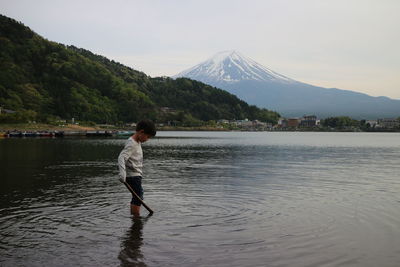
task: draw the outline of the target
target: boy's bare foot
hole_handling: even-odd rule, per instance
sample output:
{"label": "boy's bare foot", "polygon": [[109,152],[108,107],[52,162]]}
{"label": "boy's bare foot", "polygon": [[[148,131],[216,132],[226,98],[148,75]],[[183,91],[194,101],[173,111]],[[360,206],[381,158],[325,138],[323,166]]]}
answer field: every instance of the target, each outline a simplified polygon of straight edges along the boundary
{"label": "boy's bare foot", "polygon": [[135,216],[135,217],[139,217],[140,215],[140,206],[134,205],[131,204],[131,214]]}

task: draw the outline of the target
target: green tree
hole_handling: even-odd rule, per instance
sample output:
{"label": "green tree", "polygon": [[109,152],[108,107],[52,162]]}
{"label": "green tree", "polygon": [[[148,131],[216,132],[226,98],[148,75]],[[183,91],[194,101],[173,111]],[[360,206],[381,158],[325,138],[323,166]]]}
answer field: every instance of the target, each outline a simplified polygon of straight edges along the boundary
{"label": "green tree", "polygon": [[337,128],[341,129],[347,127],[355,127],[360,126],[360,122],[349,117],[345,116],[340,116],[342,117],[333,117],[327,118],[321,121],[321,124],[326,127]]}
{"label": "green tree", "polygon": [[[35,120],[47,121],[50,116],[66,119],[76,117],[83,120],[101,123],[133,122],[143,118],[150,118],[157,121],[162,120],[176,120],[189,125],[198,125],[202,121],[206,121],[222,119],[257,119],[270,122],[277,120],[277,113],[249,105],[235,96],[223,90],[190,79],[180,78],[175,80],[167,77],[160,77],[152,78],[143,73],[101,56],[84,49],[60,44],[46,40],[15,20],[0,15],[0,103],[4,108],[20,111],[29,110],[36,113]],[[166,115],[159,112],[160,107],[168,107],[176,110],[176,114]]]}

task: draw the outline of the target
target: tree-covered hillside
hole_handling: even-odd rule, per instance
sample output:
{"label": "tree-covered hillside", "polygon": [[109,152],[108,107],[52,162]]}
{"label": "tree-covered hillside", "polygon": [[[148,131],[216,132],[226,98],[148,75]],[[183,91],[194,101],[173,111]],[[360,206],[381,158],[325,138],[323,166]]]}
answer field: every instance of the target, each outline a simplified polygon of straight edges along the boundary
{"label": "tree-covered hillside", "polygon": [[[0,16],[0,106],[4,109],[17,111],[17,115],[0,115],[0,122],[10,119],[45,121],[57,119],[69,119],[73,117],[81,120],[102,123],[130,122],[145,118],[149,118],[156,121],[194,119],[206,121],[221,119],[258,119],[262,121],[275,122],[280,114],[251,106],[225,91],[207,85],[199,82],[183,78],[175,80],[168,78],[152,78],[143,73],[101,56],[92,53],[86,50],[49,41],[36,34],[23,24],[4,16]],[[165,113],[161,107],[167,107],[174,112]]]}

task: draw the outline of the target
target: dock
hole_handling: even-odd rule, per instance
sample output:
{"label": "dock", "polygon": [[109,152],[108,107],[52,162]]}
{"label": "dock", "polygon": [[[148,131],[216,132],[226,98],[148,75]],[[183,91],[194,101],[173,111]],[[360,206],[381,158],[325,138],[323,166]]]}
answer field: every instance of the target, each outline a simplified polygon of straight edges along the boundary
{"label": "dock", "polygon": [[129,136],[135,132],[129,131],[118,131],[96,130],[91,130],[89,131],[14,131],[0,132],[0,138],[47,138],[70,137],[113,137],[118,136],[116,137]]}

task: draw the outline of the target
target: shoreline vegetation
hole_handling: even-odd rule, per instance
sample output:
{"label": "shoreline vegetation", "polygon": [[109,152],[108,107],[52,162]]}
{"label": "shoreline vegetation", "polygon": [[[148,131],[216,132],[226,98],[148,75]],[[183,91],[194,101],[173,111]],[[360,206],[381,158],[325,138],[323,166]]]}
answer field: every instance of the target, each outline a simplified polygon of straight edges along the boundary
{"label": "shoreline vegetation", "polygon": [[[68,124],[64,125],[56,125],[40,123],[18,123],[14,124],[0,124],[0,134],[5,137],[10,133],[15,133],[15,136],[23,137],[24,136],[28,137],[41,136],[40,134],[49,133],[52,135],[42,135],[45,136],[62,136],[66,135],[77,136],[113,136],[117,135],[124,136],[128,135],[134,132],[135,128],[134,126],[127,126],[121,127],[115,126],[87,125]],[[210,125],[206,126],[199,126],[195,127],[191,126],[158,126],[157,131],[222,131],[227,132],[234,131],[257,132],[400,132],[399,128],[391,129],[369,129],[367,130],[356,127],[337,128],[325,127],[295,127],[258,129],[245,129],[230,127],[224,127],[220,125]]]}
{"label": "shoreline vegetation", "polygon": [[113,132],[134,130],[134,122],[146,118],[157,122],[159,131],[303,131],[388,132],[400,131],[400,118],[383,118],[372,121],[363,119],[359,121],[346,116],[334,117],[318,120],[316,115],[308,114],[301,118],[283,118],[278,112],[251,105],[224,90],[188,78],[151,77],[146,74],[84,49],[48,41],[21,23],[0,14],[0,26],[2,49],[1,53],[0,80],[0,133],[4,136],[5,132],[26,132],[26,136],[37,136],[36,132],[42,132],[45,137],[47,132],[90,132],[95,136],[95,131],[109,131]]}
{"label": "shoreline vegetation", "polygon": [[203,126],[202,122],[223,119],[240,119],[259,120],[267,123],[276,123],[280,116],[277,112],[251,105],[226,91],[197,81],[185,78],[153,77],[85,49],[49,41],[34,32],[23,24],[0,14],[0,42],[2,46],[0,57],[0,124],[13,123],[27,123],[32,121],[57,125],[58,122],[72,119],[81,122],[91,122],[98,125],[102,123],[106,124],[121,125],[146,118],[156,121],[181,121],[187,126]]}

